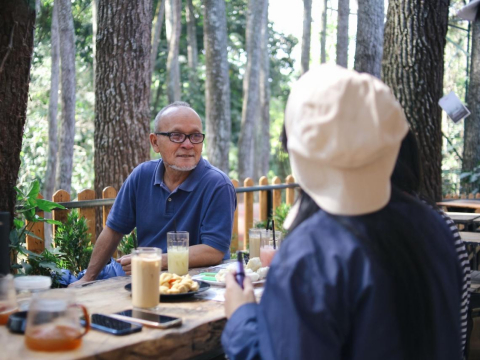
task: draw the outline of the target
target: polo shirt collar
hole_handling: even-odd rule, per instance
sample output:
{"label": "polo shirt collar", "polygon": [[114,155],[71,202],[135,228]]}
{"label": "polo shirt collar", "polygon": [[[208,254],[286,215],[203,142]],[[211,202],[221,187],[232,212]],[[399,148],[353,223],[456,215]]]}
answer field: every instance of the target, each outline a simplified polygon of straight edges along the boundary
{"label": "polo shirt collar", "polygon": [[[205,161],[202,156],[200,159],[195,169],[194,169],[183,183],[179,185],[178,189],[189,192],[193,191],[201,178],[203,174],[203,170],[204,170],[206,166]],[[160,159],[157,168],[155,172],[154,181],[154,185],[163,185],[163,178],[165,170],[165,167],[162,159]]]}

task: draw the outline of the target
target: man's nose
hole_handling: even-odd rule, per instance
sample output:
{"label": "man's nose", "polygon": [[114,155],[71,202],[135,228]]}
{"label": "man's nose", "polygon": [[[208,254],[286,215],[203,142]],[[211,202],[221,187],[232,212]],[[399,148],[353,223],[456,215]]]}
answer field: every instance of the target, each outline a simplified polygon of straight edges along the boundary
{"label": "man's nose", "polygon": [[193,145],[188,137],[187,137],[184,142],[183,142],[181,147],[183,148],[190,149],[194,147],[194,143]]}

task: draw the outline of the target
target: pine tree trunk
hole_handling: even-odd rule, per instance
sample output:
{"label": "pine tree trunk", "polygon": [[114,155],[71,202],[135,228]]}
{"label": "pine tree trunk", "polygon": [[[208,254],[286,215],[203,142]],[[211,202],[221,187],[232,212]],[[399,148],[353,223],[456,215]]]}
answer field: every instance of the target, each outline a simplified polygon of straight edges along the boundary
{"label": "pine tree trunk", "polygon": [[95,97],[95,133],[94,137],[95,149],[94,161],[95,171],[95,189],[97,197],[101,198],[102,190],[107,186],[112,186],[119,190],[125,179],[137,165],[149,159],[149,144],[148,137],[150,125],[150,113],[149,106],[150,92],[152,4],[150,0],[139,0],[128,2],[120,0],[99,0],[98,5],[97,62]]}
{"label": "pine tree trunk", "polygon": [[261,56],[260,79],[260,121],[257,128],[258,128],[256,139],[256,149],[257,161],[255,161],[256,171],[256,179],[267,175],[269,170],[270,150],[270,85],[269,81],[270,69],[270,56],[268,46],[269,41],[268,18],[268,8],[269,4],[268,0],[263,0],[264,7],[261,31]]}
{"label": "pine tree trunk", "polygon": [[419,143],[424,176],[423,185],[424,190],[431,199],[437,201],[441,199],[441,163],[442,157],[441,110],[437,103],[443,92],[443,63],[448,20],[449,0],[390,0],[385,29],[385,34],[382,77],[386,84],[391,87],[396,97],[404,108],[407,119],[416,135]]}
{"label": "pine tree trunk", "polygon": [[75,90],[75,45],[73,19],[70,0],[55,0],[54,4],[57,8],[58,21],[60,46],[61,71],[61,97],[62,103],[60,139],[58,161],[59,167],[56,175],[56,188],[71,192],[71,182],[73,166],[74,141],[75,129],[75,107],[76,103]]}
{"label": "pine tree trunk", "polygon": [[198,57],[196,33],[196,22],[194,14],[194,9],[193,5],[192,0],[186,0],[187,2],[186,6],[187,34],[188,50],[187,48],[188,54],[188,65],[191,71],[195,74],[198,62]]}
{"label": "pine tree trunk", "polygon": [[0,212],[10,212],[10,228],[13,223],[16,194],[15,190],[20,164],[20,153],[22,146],[22,139],[26,117],[29,84],[30,68],[32,58],[35,21],[35,8],[27,0],[4,0],[1,7],[0,16],[0,132],[0,181]]}
{"label": "pine tree trunk", "polygon": [[260,52],[261,30],[260,32],[263,8],[263,1],[255,0],[249,0],[247,14],[246,44],[247,56],[247,63],[243,81],[243,101],[241,127],[238,146],[238,172],[240,184],[247,177],[254,177],[254,167],[253,163],[254,157],[254,136],[253,132],[259,111],[259,85],[260,63],[261,56]]}
{"label": "pine tree trunk", "polygon": [[93,45],[92,43],[93,61],[93,82],[95,81],[96,67],[96,41],[98,25],[98,0],[92,0],[92,37]]}
{"label": "pine tree trunk", "polygon": [[349,29],[349,0],[338,0],[338,10],[337,33],[336,60],[337,64],[344,67],[348,67],[348,47],[349,39],[348,35]]}
{"label": "pine tree trunk", "polygon": [[464,172],[472,171],[475,167],[480,165],[480,79],[480,17],[477,16],[476,20],[472,24],[472,43],[471,66],[470,78],[468,96],[468,104],[471,115],[464,120],[464,146],[462,170]]}
{"label": "pine tree trunk", "polygon": [[230,88],[227,52],[227,30],[226,19],[225,0],[205,0],[204,5],[204,40],[206,75],[205,95],[206,107],[206,131],[207,153],[209,162],[227,174],[229,173],[229,155],[231,131],[230,92]]}
{"label": "pine tree trunk", "polygon": [[380,78],[381,74],[381,67],[383,48],[384,12],[384,0],[358,0],[357,34],[354,69],[359,72],[365,72]]}
{"label": "pine tree trunk", "polygon": [[311,15],[312,7],[312,0],[303,0],[304,9],[303,16],[303,33],[302,40],[301,63],[301,73],[303,74],[309,70],[310,55],[311,33],[312,13]]}
{"label": "pine tree trunk", "polygon": [[326,63],[326,47],[327,27],[327,18],[328,0],[324,0],[322,11],[322,21],[321,42],[321,63]]}
{"label": "pine tree trunk", "polygon": [[169,103],[180,100],[181,96],[180,83],[179,49],[181,29],[181,0],[166,0],[166,32],[168,44],[167,71],[167,94]]}
{"label": "pine tree trunk", "polygon": [[151,69],[152,75],[155,68],[157,56],[158,56],[158,49],[160,41],[161,30],[163,25],[163,20],[165,16],[165,0],[161,0],[158,5],[155,22],[153,39],[152,43],[151,62]]}

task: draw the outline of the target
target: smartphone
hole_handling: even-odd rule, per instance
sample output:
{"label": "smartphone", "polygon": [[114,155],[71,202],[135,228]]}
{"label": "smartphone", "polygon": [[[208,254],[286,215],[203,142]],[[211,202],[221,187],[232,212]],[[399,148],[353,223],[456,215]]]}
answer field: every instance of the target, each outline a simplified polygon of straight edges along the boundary
{"label": "smartphone", "polygon": [[162,315],[146,311],[135,309],[131,310],[127,310],[113,314],[111,316],[119,319],[127,321],[136,323],[140,323],[146,326],[164,329],[172,327],[181,325],[182,321],[180,318]]}
{"label": "smartphone", "polygon": [[[101,314],[91,314],[91,328],[97,330],[111,334],[116,335],[125,335],[141,331],[142,329],[142,325],[125,321],[108,316]],[[82,325],[85,325],[85,321],[82,319],[81,321]]]}

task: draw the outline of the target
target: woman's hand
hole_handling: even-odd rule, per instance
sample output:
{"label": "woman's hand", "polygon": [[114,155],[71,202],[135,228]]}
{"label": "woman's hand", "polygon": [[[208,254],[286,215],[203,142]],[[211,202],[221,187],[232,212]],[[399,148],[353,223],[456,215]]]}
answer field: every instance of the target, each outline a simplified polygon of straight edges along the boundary
{"label": "woman's hand", "polygon": [[244,290],[239,286],[235,279],[234,274],[230,273],[226,273],[225,283],[226,281],[225,304],[225,313],[228,320],[236,310],[241,306],[247,303],[255,303],[256,301],[254,294],[253,287],[252,283],[248,276],[245,277],[244,282]]}

